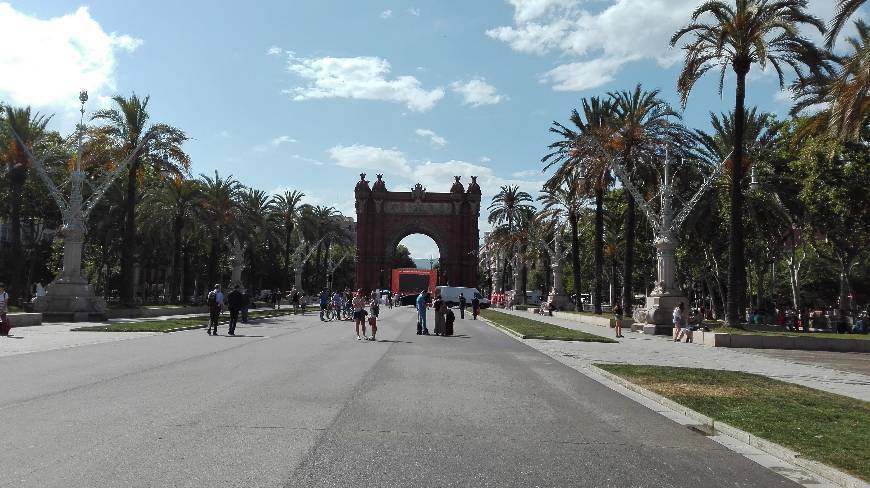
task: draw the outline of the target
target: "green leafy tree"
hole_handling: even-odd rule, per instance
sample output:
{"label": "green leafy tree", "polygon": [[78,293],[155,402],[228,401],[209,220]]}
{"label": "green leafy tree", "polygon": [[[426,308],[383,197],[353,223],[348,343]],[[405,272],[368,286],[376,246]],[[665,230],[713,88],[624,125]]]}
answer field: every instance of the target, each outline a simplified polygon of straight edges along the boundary
{"label": "green leafy tree", "polygon": [[396,249],[392,257],[392,263],[394,267],[399,268],[416,268],[416,265],[414,261],[411,256],[410,250],[406,246],[399,244]]}
{"label": "green leafy tree", "polygon": [[283,272],[281,285],[283,289],[287,289],[287,279],[289,278],[291,265],[292,243],[294,230],[300,219],[300,213],[302,205],[301,201],[305,193],[294,190],[292,191],[287,191],[275,197],[272,202],[272,212],[275,223],[279,226],[282,244]]}

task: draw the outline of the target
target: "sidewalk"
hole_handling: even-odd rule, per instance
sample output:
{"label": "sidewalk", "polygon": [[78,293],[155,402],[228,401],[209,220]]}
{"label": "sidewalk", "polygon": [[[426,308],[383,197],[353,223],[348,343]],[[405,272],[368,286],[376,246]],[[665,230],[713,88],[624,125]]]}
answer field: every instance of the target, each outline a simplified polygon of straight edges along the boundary
{"label": "sidewalk", "polygon": [[144,318],[113,319],[106,322],[63,322],[37,326],[12,328],[11,332],[12,337],[0,337],[0,357],[95,344],[140,338],[161,334],[161,332],[73,332],[72,329],[80,327],[105,325],[109,323],[117,323],[176,319],[189,317],[204,316],[203,314],[193,314],[189,315],[178,315]]}
{"label": "sidewalk", "polygon": [[[666,336],[652,336],[623,329],[624,339],[617,339],[619,344],[590,343],[528,339],[524,342],[558,360],[576,368],[587,368],[593,363],[613,363],[686,367],[742,371],[761,375],[870,402],[870,376],[853,372],[842,371],[822,366],[800,363],[736,349],[706,347],[699,344],[675,343]],[[496,311],[533,319],[613,339],[613,329],[570,320],[534,315],[526,312],[494,309]]]}

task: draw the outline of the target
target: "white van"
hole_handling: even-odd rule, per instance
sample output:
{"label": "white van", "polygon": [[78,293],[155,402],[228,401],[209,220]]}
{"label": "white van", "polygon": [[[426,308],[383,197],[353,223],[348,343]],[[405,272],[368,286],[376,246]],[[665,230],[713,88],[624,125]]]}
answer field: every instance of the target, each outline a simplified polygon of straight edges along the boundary
{"label": "white van", "polygon": [[459,298],[461,293],[464,296],[468,307],[471,307],[472,299],[476,297],[479,299],[481,308],[487,308],[490,304],[488,299],[482,296],[482,294],[475,288],[441,286],[437,286],[436,289],[435,294],[440,295],[445,302],[450,306],[455,306],[459,304]]}

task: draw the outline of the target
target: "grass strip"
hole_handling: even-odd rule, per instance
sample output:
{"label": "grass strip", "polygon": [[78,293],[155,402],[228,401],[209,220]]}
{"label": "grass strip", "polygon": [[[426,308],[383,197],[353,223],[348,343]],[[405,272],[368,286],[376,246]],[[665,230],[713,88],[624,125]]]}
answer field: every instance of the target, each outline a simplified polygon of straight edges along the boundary
{"label": "grass strip", "polygon": [[805,457],[834,467],[866,481],[870,480],[870,406],[867,402],[749,373],[706,369],[637,365],[596,364],[596,366],[712,418],[791,449]]}
{"label": "grass strip", "polygon": [[588,342],[615,343],[616,341],[608,338],[531,319],[495,311],[489,309],[481,310],[481,316],[498,326],[510,330],[525,339],[533,339],[556,340]]}
{"label": "grass strip", "polygon": [[852,333],[841,334],[825,332],[807,332],[785,331],[775,331],[757,330],[749,328],[747,329],[736,327],[717,327],[712,329],[713,332],[743,335],[760,335],[799,337],[809,337],[823,339],[839,339],[870,340],[870,334],[850,334]]}
{"label": "grass strip", "polygon": [[[207,326],[209,318],[207,314],[197,316],[174,319],[111,323],[106,325],[81,327],[72,329],[72,331],[95,332],[170,332],[179,330],[203,328]],[[249,312],[249,320],[289,315],[293,315],[292,310],[262,310]],[[228,323],[229,314],[222,314],[221,325]]]}

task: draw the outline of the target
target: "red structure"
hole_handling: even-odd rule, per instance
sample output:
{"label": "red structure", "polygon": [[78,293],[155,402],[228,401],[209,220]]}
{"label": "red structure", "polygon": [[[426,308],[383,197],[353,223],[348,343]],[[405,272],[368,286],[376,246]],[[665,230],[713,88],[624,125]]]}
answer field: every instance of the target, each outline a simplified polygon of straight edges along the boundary
{"label": "red structure", "polygon": [[426,235],[433,239],[439,248],[440,260],[438,283],[443,285],[477,287],[479,233],[478,226],[481,192],[474,176],[466,191],[457,175],[449,193],[430,193],[418,183],[410,192],[388,192],[380,173],[371,188],[363,173],[355,188],[357,220],[357,240],[356,287],[366,289],[391,289],[392,257],[399,242],[406,236],[417,233]]}

